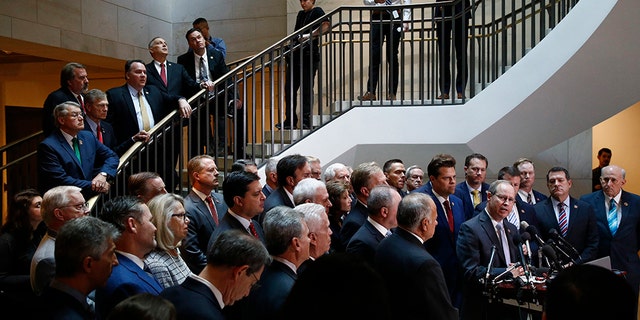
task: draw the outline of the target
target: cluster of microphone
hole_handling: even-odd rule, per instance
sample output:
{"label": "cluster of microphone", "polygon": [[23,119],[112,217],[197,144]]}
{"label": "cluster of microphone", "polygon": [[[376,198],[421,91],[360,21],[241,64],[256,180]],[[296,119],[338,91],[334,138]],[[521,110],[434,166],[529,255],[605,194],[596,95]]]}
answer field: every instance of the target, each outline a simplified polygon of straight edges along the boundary
{"label": "cluster of microphone", "polygon": [[[573,245],[558,233],[556,229],[550,229],[548,233],[550,237],[546,242],[542,239],[536,227],[527,223],[526,221],[521,221],[520,227],[526,231],[519,236],[523,238],[525,234],[530,240],[532,235],[539,247],[538,255],[539,259],[540,267],[542,267],[544,259],[549,268],[546,270],[549,274],[554,271],[559,271],[571,265],[576,264],[576,260],[580,260],[580,255]],[[525,242],[528,248],[529,243],[527,239]],[[517,246],[518,244],[514,236],[514,242]]]}

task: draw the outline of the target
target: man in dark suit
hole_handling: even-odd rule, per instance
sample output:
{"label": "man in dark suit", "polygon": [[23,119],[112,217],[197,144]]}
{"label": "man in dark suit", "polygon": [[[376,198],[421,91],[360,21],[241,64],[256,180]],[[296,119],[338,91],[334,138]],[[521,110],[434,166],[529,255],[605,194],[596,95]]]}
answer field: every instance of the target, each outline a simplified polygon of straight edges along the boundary
{"label": "man in dark suit", "polygon": [[84,131],[84,121],[80,106],[74,102],[64,102],[54,108],[55,121],[58,129],[54,131],[38,145],[38,168],[39,190],[43,194],[51,188],[62,185],[69,185],[81,187],[83,196],[88,199],[97,194],[109,192],[110,186],[108,182],[109,178],[115,176],[119,160],[118,156],[111,150],[97,140],[90,132]]}
{"label": "man in dark suit", "polygon": [[[234,120],[236,135],[236,151],[243,151],[238,149],[244,145],[244,130],[241,110],[233,110],[242,108],[242,103],[236,95],[233,81],[227,81],[214,87],[213,83],[229,71],[222,53],[216,50],[207,49],[205,40],[200,29],[192,28],[186,32],[187,43],[192,50],[178,57],[178,63],[183,65],[189,75],[204,88],[217,95],[212,105],[209,106],[209,113],[200,114],[197,124],[192,123],[192,136],[199,135],[200,139],[192,139],[192,150],[196,150],[201,153],[203,145],[211,135],[209,123],[209,116],[214,115],[217,139],[218,153],[223,154],[226,150],[226,122],[227,116],[231,117],[238,115]],[[235,154],[239,158],[244,158],[243,154]],[[206,151],[211,155],[214,151]],[[231,85],[231,89],[226,88]]]}
{"label": "man in dark suit", "polygon": [[115,227],[95,217],[85,216],[71,220],[62,227],[56,238],[56,268],[55,277],[51,283],[44,291],[38,302],[34,304],[35,308],[43,313],[37,318],[60,319],[95,319],[93,308],[87,304],[87,296],[95,289],[105,284],[111,273],[113,266],[118,264],[114,252],[115,248],[114,241],[120,234]]}
{"label": "man in dark suit", "polygon": [[[599,242],[597,258],[610,256],[612,268],[619,270],[626,271],[626,278],[636,294],[636,302],[640,283],[640,259],[637,254],[640,249],[640,196],[626,191],[621,188],[626,184],[624,168],[613,165],[602,168],[601,173],[601,180],[602,190],[582,196],[581,199],[592,206],[596,219],[599,235]],[[608,221],[611,216],[611,222]]]}
{"label": "man in dark suit", "polygon": [[105,93],[98,89],[91,89],[84,95],[85,105],[85,126],[84,130],[89,131],[102,143],[118,154],[124,153],[124,150],[128,149],[133,143],[133,141],[128,142],[118,147],[115,135],[112,125],[105,121],[108,111],[108,101]]}
{"label": "man in dark suit", "polygon": [[[437,99],[450,99],[449,95],[451,88],[451,79],[452,75],[451,68],[451,41],[452,35],[455,54],[456,67],[455,86],[458,100],[464,98],[468,75],[467,53],[468,43],[468,25],[472,10],[471,4],[469,0],[456,2],[455,6],[436,6],[433,17],[439,20],[436,25],[438,52],[440,60],[440,77],[439,82],[441,94]],[[446,0],[436,0],[437,3]]]}
{"label": "man in dark suit", "polygon": [[[207,265],[198,275],[192,274],[180,285],[164,289],[159,296],[167,299],[176,306],[176,315],[178,319],[224,319],[223,308],[227,309],[243,298],[254,288],[264,272],[265,267],[271,263],[271,257],[262,243],[244,232],[237,230],[227,230],[219,236],[214,244],[216,250],[212,250],[207,253]],[[211,285],[220,292],[220,296],[215,295]]]}
{"label": "man in dark suit", "polygon": [[547,174],[547,183],[551,197],[538,203],[534,207],[540,230],[540,236],[545,240],[552,237],[551,229],[555,229],[558,235],[566,239],[577,251],[578,255],[568,252],[569,257],[557,256],[562,262],[567,263],[572,260],[579,264],[596,259],[599,242],[598,228],[595,215],[592,207],[589,203],[570,197],[569,193],[572,183],[568,170],[561,167],[552,167]]}
{"label": "man in dark suit", "polygon": [[[498,275],[506,271],[508,267],[520,260],[519,252],[511,237],[519,231],[506,218],[512,210],[516,195],[515,191],[510,182],[503,180],[496,180],[491,184],[487,194],[488,200],[485,210],[461,225],[456,248],[464,276],[464,296],[461,312],[461,319],[518,319],[518,309],[494,300],[488,300],[484,293],[489,289],[488,285],[482,285],[483,281],[491,281]],[[522,265],[511,269],[511,274],[515,277],[523,275],[524,271]],[[491,270],[487,270],[492,254],[495,247],[495,253]]]}
{"label": "man in dark suit", "polygon": [[611,149],[607,148],[601,148],[598,152],[597,157],[599,164],[597,167],[592,169],[592,190],[593,192],[597,191],[602,190],[602,186],[600,181],[601,173],[601,169],[609,165],[612,155]]}
{"label": "man in dark suit", "polygon": [[381,241],[375,252],[374,262],[375,268],[385,280],[391,301],[391,312],[394,319],[458,319],[458,310],[452,305],[441,266],[429,253],[424,246],[424,242],[433,237],[437,223],[436,206],[430,197],[422,193],[413,193],[404,197],[400,203],[397,214],[397,221],[398,227],[395,232]]}
{"label": "man in dark suit", "polygon": [[459,307],[461,302],[461,295],[462,283],[459,270],[460,266],[456,253],[456,243],[460,226],[465,220],[465,215],[462,202],[459,198],[454,195],[456,184],[455,160],[451,155],[445,154],[438,154],[428,163],[427,172],[430,182],[431,192],[426,194],[431,196],[437,208],[437,218],[438,224],[436,227],[434,236],[425,243],[425,247],[434,258],[439,262],[442,267],[452,303],[455,307]]}
{"label": "man in dark suit", "polygon": [[208,241],[209,249],[217,237],[224,231],[228,229],[238,229],[250,234],[264,242],[265,236],[261,224],[254,220],[264,209],[264,204],[265,198],[261,191],[259,176],[251,172],[239,171],[229,173],[225,178],[223,185],[223,194],[225,202],[229,209]]}
{"label": "man in dark suit", "polygon": [[[130,60],[125,63],[125,73],[126,85],[109,89],[106,93],[110,105],[106,121],[112,125],[116,135],[118,145],[132,141],[146,142],[149,138],[149,130],[171,112],[171,107],[177,107],[182,118],[188,118],[191,113],[191,108],[184,97],[162,93],[156,86],[146,86],[147,81],[146,68],[142,60]],[[151,171],[158,172],[166,183],[173,186],[172,181],[177,181],[177,174],[173,166],[172,153],[168,152],[164,159],[158,159],[154,155],[155,151],[148,150],[148,157],[139,160],[142,164],[142,171]],[[165,154],[159,150],[157,154]]]}
{"label": "man in dark suit", "polygon": [[62,68],[60,76],[60,88],[50,93],[47,97],[43,105],[43,113],[42,126],[45,137],[55,130],[53,115],[53,111],[56,106],[67,101],[77,102],[81,107],[83,113],[85,112],[83,107],[84,103],[82,94],[88,89],[89,81],[85,67],[81,64],[74,62],[70,62]]}
{"label": "man in dark suit", "polygon": [[353,201],[351,210],[344,218],[340,232],[340,242],[345,249],[353,236],[365,222],[368,216],[367,202],[371,191],[375,186],[382,185],[387,185],[386,177],[381,167],[376,162],[366,162],[358,165],[354,170],[351,176],[351,182],[357,199]]}
{"label": "man in dark suit", "polygon": [[291,208],[284,206],[278,206],[267,212],[264,220],[265,236],[265,245],[274,260],[265,270],[259,282],[260,287],[251,292],[241,310],[244,319],[277,319],[278,314],[297,278],[297,270],[300,265],[309,258],[309,248],[310,244],[309,229],[301,213]]}
{"label": "man in dark suit", "polygon": [[115,254],[119,263],[113,270],[105,286],[100,288],[96,289],[95,298],[96,311],[99,319],[105,319],[112,308],[121,301],[136,294],[143,293],[159,294],[163,288],[151,274],[145,271],[144,257],[156,247],[155,234],[157,229],[151,221],[152,216],[147,205],[137,198],[132,196],[121,196],[112,199],[105,203],[103,209],[99,214],[99,218],[115,226],[121,233],[120,237],[115,241],[116,250]]}
{"label": "man in dark suit", "polygon": [[535,181],[535,168],[533,163],[531,159],[525,158],[520,158],[512,165],[517,168],[521,175],[521,179],[520,188],[518,192],[518,196],[524,201],[532,205],[547,199],[547,196],[542,193],[538,191],[533,189],[533,185]]}
{"label": "man in dark suit", "polygon": [[368,217],[364,224],[358,230],[353,236],[346,247],[346,252],[352,254],[360,256],[362,259],[368,262],[373,266],[375,253],[377,246],[383,239],[391,234],[391,230],[398,226],[396,218],[399,204],[402,198],[394,187],[387,185],[380,185],[373,188],[367,201]]}
{"label": "man in dark suit", "polygon": [[168,94],[181,96],[189,98],[202,88],[187,72],[183,65],[167,61],[167,57],[169,53],[167,43],[162,37],[154,37],[149,43],[148,48],[153,60],[146,65],[147,75],[147,85],[151,85],[155,86],[163,92]]}
{"label": "man in dark suit", "polygon": [[276,157],[272,157],[267,159],[264,167],[265,179],[265,183],[262,190],[263,194],[268,198],[271,193],[278,187],[277,172],[277,166],[278,160]]}
{"label": "man in dark suit", "polygon": [[[284,156],[278,161],[276,169],[277,171],[278,186],[270,195],[266,200],[264,204],[264,211],[265,213],[275,206],[284,205],[293,208],[295,205],[293,197],[293,191],[298,182],[311,176],[311,169],[306,157],[298,154]],[[258,220],[262,223],[263,217],[261,214]]]}
{"label": "man in dark suit", "polygon": [[214,191],[218,188],[219,184],[218,177],[219,173],[214,159],[210,156],[206,155],[201,155],[190,159],[187,165],[188,174],[192,183],[192,187],[189,193],[185,198],[184,205],[187,216],[190,221],[187,236],[182,242],[182,256],[193,273],[197,274],[205,267],[206,263],[207,245],[212,234],[219,224],[227,210],[227,206],[224,202],[221,195]]}
{"label": "man in dark suit", "polygon": [[488,190],[489,184],[485,183],[488,164],[486,157],[478,153],[477,153],[466,156],[464,166],[465,176],[465,180],[457,185],[454,195],[462,200],[465,214],[465,220],[469,219],[474,215],[475,207],[479,204],[487,199],[486,191]]}

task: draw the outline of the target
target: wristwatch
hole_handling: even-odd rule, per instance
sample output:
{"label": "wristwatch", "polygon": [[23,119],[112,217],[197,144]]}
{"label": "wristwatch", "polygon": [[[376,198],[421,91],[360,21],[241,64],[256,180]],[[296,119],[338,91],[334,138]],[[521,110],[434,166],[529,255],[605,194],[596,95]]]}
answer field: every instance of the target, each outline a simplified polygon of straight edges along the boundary
{"label": "wristwatch", "polygon": [[100,172],[99,174],[105,177],[105,179],[108,178],[108,174],[105,172]]}

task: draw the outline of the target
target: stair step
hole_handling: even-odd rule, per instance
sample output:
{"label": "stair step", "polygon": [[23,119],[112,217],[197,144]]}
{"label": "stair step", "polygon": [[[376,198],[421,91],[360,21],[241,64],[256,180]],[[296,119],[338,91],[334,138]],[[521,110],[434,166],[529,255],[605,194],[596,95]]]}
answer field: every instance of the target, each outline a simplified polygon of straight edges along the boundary
{"label": "stair step", "polygon": [[[265,131],[263,135],[265,142],[282,143],[288,144],[298,140],[311,132],[311,130],[305,129],[306,130],[294,129],[292,130],[279,130],[271,131],[269,130]],[[273,131],[273,142],[271,139]]]}
{"label": "stair step", "polygon": [[322,115],[313,115],[312,118],[312,126],[314,127],[318,127],[330,121],[332,117],[328,114],[324,114]]}
{"label": "stair step", "polygon": [[252,155],[256,159],[264,157],[270,157],[279,152],[288,146],[290,144],[250,144],[245,148],[245,152]]}

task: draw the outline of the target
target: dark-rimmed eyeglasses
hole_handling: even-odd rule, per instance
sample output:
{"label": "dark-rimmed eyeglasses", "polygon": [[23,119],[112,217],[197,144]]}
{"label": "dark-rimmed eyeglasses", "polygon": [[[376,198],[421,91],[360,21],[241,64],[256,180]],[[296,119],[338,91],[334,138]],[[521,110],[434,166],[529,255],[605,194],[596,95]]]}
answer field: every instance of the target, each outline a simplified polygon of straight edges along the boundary
{"label": "dark-rimmed eyeglasses", "polygon": [[183,214],[174,214],[170,215],[173,217],[177,217],[181,219],[186,222],[187,218],[187,214],[185,213],[181,213]]}
{"label": "dark-rimmed eyeglasses", "polygon": [[251,274],[256,281],[251,286],[250,290],[252,290],[253,291],[259,289],[261,285],[259,284],[259,280],[255,274],[256,273],[253,273]]}
{"label": "dark-rimmed eyeglasses", "polygon": [[61,208],[71,207],[75,208],[78,211],[85,211],[89,208],[89,204],[88,202],[84,202],[84,203],[72,205],[68,205],[60,207]]}

